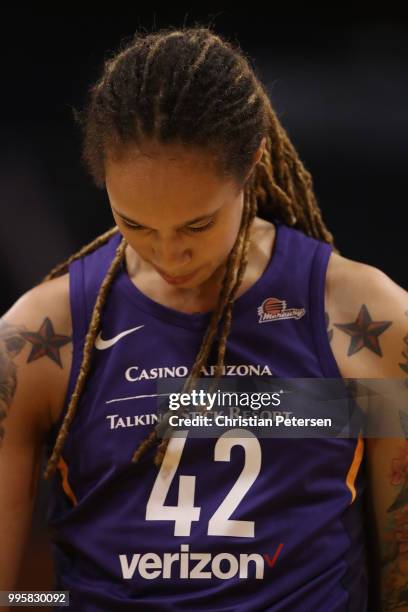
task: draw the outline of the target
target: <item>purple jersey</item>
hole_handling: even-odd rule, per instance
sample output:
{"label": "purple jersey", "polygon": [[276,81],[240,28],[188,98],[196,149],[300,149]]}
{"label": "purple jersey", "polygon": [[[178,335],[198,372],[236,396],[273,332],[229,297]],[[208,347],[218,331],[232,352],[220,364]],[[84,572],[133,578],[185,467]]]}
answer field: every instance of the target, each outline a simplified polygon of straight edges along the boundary
{"label": "purple jersey", "polygon": [[[131,281],[123,264],[108,293],[88,379],[64,447],[58,471],[52,481],[49,523],[55,562],[56,588],[70,591],[71,608],[83,612],[172,610],[226,612],[266,610],[296,612],[365,611],[367,606],[367,580],[362,497],[365,486],[362,438],[225,438],[172,438],[169,448],[175,461],[167,472],[152,463],[156,448],[150,448],[136,464],[130,462],[135,449],[157,423],[157,381],[188,377],[212,313],[185,314],[147,298]],[[272,256],[262,276],[234,302],[231,330],[227,342],[223,377],[342,378],[328,340],[324,309],[325,272],[332,247],[274,220],[277,230]],[[48,439],[50,447],[66,410],[80,366],[83,345],[97,293],[121,238],[119,232],[96,251],[69,264],[70,294],[73,325],[73,361],[64,411]],[[216,360],[216,342],[200,377],[213,377]]]}

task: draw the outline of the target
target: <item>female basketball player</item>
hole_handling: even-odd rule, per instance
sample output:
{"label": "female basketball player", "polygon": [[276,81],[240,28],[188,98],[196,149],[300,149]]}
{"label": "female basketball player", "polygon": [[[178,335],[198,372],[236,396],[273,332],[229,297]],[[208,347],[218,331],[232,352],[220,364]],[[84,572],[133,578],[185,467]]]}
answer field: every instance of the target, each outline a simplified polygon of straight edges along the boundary
{"label": "female basketball player", "polygon": [[[1,320],[0,409],[2,447],[0,451],[0,590],[14,587],[32,509],[44,440],[49,451],[46,477],[53,476],[49,526],[55,555],[56,589],[69,591],[71,609],[83,612],[132,610],[291,611],[367,610],[368,595],[364,533],[380,545],[375,568],[381,576],[384,609],[408,606],[407,506],[401,496],[407,481],[405,438],[376,441],[352,438],[261,438],[236,426],[214,438],[192,438],[187,427],[181,436],[161,438],[156,414],[159,383],[186,378],[184,389],[190,391],[198,378],[400,378],[407,375],[406,293],[378,269],[343,257],[336,251],[317,204],[311,178],[272,109],[266,91],[241,51],[205,27],[196,27],[139,35],[106,62],[102,75],[91,89],[85,110],[76,115],[84,134],[83,159],[97,186],[106,188],[116,225],[52,271],[43,282],[22,296]],[[366,457],[373,526],[363,508]]]}

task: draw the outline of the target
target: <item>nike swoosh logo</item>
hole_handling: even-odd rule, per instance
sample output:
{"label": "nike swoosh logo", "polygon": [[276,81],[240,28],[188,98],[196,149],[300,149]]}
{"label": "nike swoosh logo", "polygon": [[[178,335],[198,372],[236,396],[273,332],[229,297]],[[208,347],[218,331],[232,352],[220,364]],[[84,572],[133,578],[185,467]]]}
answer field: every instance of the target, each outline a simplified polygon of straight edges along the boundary
{"label": "nike swoosh logo", "polygon": [[95,347],[100,350],[105,350],[109,348],[115,344],[121,339],[131,333],[145,326],[141,325],[124,331],[112,338],[107,340],[102,339],[100,331],[95,341]]}

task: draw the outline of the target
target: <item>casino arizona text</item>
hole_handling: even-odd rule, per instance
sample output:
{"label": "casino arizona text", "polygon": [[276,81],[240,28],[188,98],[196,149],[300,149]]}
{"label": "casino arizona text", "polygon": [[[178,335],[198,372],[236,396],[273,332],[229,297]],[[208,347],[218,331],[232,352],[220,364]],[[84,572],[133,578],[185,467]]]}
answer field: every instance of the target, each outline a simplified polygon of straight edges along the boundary
{"label": "casino arizona text", "polygon": [[[183,378],[188,376],[189,372],[188,366],[181,366],[152,368],[148,370],[139,368],[139,366],[132,366],[128,368],[125,373],[125,377],[129,382],[133,382],[161,378]],[[221,376],[274,376],[269,366],[259,364],[255,365],[251,364],[231,364],[223,366]],[[203,366],[201,369],[202,376],[214,376],[216,367],[214,364],[208,367]]]}

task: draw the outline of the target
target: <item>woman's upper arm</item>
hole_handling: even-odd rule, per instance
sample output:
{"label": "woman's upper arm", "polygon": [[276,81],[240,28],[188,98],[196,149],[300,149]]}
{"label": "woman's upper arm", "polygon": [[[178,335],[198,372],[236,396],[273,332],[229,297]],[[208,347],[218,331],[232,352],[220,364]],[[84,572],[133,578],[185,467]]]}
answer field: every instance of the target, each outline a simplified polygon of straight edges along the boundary
{"label": "woman's upper arm", "polygon": [[66,279],[57,279],[33,289],[24,294],[0,320],[0,542],[0,591],[13,588],[17,575],[30,522],[38,481],[44,437],[52,423],[52,406],[55,381],[62,380],[62,373],[71,351],[69,304],[67,310]]}
{"label": "woman's upper arm", "polygon": [[408,294],[381,271],[367,265],[337,257],[332,262],[329,280],[330,284],[327,301],[333,333],[332,346],[344,377],[353,379],[359,387],[371,389],[365,409],[368,427],[365,433],[365,453],[367,461],[367,514],[365,518],[372,550],[372,569],[381,586],[381,597],[383,609],[408,610],[408,384]]}

